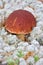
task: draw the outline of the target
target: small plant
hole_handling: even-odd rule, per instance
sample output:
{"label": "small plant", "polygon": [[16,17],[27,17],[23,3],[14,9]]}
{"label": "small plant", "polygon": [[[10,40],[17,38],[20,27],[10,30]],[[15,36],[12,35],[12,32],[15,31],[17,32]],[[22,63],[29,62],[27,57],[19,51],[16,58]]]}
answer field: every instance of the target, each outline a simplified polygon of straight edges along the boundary
{"label": "small plant", "polygon": [[34,59],[36,63],[39,59],[38,55],[35,55],[34,58]]}
{"label": "small plant", "polygon": [[10,58],[7,60],[7,65],[14,65],[14,60]]}
{"label": "small plant", "polygon": [[18,65],[19,63],[19,59],[14,60],[11,58],[10,57],[7,61],[7,65]]}
{"label": "small plant", "polygon": [[16,59],[14,62],[15,65],[19,65],[19,59]]}
{"label": "small plant", "polygon": [[17,56],[20,58],[24,56],[23,51],[22,50],[18,50]]}

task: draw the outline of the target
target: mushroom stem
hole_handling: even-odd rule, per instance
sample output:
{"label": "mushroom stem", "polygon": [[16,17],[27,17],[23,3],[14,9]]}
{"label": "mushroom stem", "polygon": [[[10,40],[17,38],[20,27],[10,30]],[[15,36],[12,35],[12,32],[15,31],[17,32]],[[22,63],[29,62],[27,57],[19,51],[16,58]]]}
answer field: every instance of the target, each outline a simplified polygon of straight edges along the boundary
{"label": "mushroom stem", "polygon": [[18,34],[18,36],[17,34],[18,38],[22,40],[22,41],[26,41],[26,39],[25,34]]}

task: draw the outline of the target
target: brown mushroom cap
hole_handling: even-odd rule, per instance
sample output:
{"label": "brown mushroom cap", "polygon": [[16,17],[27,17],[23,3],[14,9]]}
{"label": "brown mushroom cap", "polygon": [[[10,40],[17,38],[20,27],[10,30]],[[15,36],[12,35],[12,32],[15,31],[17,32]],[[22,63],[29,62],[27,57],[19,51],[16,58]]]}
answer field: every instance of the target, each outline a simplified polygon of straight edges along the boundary
{"label": "brown mushroom cap", "polygon": [[32,28],[36,26],[36,21],[33,15],[29,12],[25,10],[17,10],[12,13],[10,15],[7,19],[5,25],[6,30],[10,32],[10,33],[21,34],[28,34],[32,29]]}

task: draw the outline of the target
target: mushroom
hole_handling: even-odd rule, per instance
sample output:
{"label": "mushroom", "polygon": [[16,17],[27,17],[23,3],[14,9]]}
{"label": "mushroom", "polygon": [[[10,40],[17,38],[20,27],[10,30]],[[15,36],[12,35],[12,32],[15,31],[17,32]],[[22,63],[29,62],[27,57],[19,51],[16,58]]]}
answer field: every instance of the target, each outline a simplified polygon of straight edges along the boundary
{"label": "mushroom", "polygon": [[18,10],[14,11],[14,12],[10,14],[5,23],[5,29],[9,32],[14,34],[18,34],[17,35],[21,40],[25,41],[26,39],[25,35],[30,33],[32,31],[33,27],[37,26],[36,25],[36,21],[34,17],[29,11],[23,10]]}

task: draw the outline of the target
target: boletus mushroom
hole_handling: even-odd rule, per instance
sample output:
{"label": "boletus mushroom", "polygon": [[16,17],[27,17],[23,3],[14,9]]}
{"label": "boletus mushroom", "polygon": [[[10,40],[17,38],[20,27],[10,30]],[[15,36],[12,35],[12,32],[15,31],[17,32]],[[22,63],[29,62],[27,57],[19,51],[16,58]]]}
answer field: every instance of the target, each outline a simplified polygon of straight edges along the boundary
{"label": "boletus mushroom", "polygon": [[10,14],[5,23],[5,29],[9,32],[14,34],[18,34],[17,35],[20,39],[25,41],[26,39],[25,35],[30,33],[32,31],[33,27],[37,26],[36,25],[36,21],[34,17],[29,11],[23,10],[18,10],[14,11],[14,12]]}

